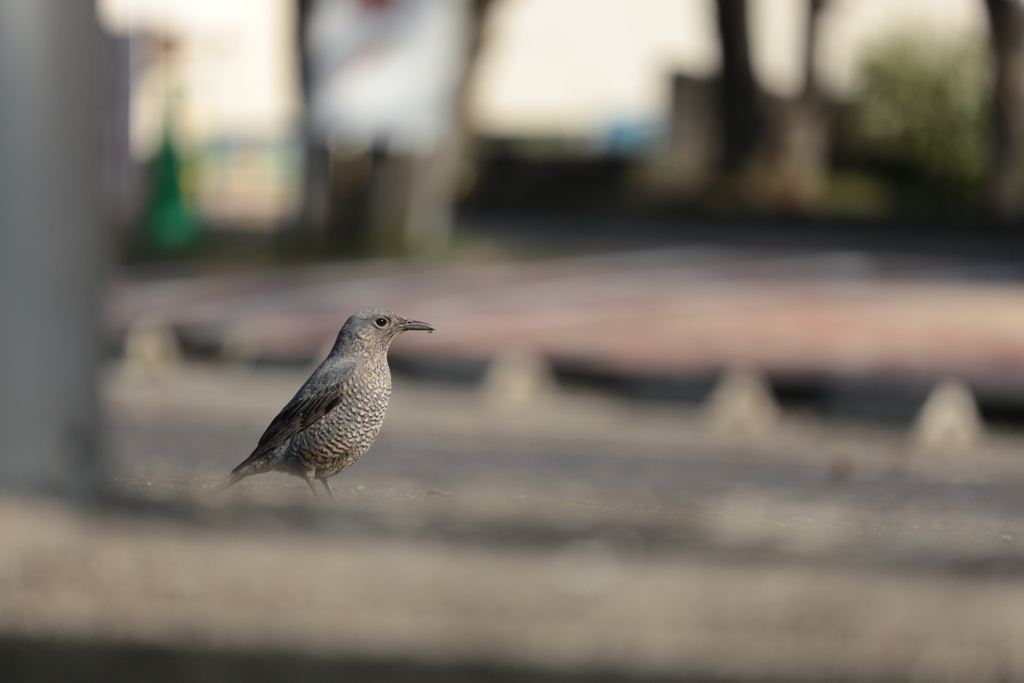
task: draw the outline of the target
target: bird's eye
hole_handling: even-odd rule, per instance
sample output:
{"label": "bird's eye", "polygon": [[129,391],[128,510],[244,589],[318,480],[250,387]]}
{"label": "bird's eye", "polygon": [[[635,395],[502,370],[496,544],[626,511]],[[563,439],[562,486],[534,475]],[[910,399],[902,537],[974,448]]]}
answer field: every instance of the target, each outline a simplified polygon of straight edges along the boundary
{"label": "bird's eye", "polygon": [[375,320],[374,322],[378,327],[382,328],[386,327],[389,321],[387,318],[381,317]]}

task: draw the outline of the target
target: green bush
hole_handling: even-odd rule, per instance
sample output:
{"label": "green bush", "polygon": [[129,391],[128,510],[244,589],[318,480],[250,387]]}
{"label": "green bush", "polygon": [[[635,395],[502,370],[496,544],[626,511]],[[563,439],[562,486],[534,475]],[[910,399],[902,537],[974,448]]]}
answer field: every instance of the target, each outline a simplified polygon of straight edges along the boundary
{"label": "green bush", "polygon": [[925,191],[940,193],[951,199],[976,200],[982,194],[990,153],[990,111],[991,57],[982,39],[954,45],[927,42],[922,38],[901,37],[882,43],[868,55],[861,67],[861,89],[852,105],[849,130],[843,145],[847,156],[857,164],[883,172],[901,184]]}

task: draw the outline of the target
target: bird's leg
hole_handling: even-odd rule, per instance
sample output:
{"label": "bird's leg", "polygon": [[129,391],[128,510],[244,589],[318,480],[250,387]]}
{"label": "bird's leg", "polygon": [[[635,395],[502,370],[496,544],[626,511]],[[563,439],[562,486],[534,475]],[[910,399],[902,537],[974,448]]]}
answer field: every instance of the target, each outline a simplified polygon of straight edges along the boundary
{"label": "bird's leg", "polygon": [[314,469],[309,469],[311,470],[307,470],[304,476],[305,480],[313,493],[315,498],[319,501],[319,495],[314,485],[315,475],[316,473]]}
{"label": "bird's leg", "polygon": [[336,504],[338,503],[338,500],[333,489],[326,478],[320,480],[324,487],[330,496],[333,502]]}

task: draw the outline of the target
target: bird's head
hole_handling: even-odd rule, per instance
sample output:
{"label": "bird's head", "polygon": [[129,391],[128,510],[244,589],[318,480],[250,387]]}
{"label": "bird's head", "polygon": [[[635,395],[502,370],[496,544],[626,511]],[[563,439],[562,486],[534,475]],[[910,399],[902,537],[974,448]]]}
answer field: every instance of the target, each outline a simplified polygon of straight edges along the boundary
{"label": "bird's head", "polygon": [[375,308],[362,310],[349,317],[339,334],[337,348],[341,345],[350,346],[358,346],[374,349],[387,349],[393,339],[404,331],[423,330],[431,333],[435,328],[427,323],[406,319],[388,310]]}

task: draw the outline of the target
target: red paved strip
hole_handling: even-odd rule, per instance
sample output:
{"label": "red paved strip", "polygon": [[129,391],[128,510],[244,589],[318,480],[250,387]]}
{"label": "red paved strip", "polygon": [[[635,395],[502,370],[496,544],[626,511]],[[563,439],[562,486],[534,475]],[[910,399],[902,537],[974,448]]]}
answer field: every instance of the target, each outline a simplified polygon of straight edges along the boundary
{"label": "red paved strip", "polygon": [[119,284],[113,292],[109,315],[111,334],[117,339],[140,315],[156,314],[184,330],[197,330],[222,341],[239,339],[266,355],[303,356],[319,350],[351,312],[367,306],[383,306],[436,325],[437,334],[399,341],[393,352],[410,356],[486,358],[508,348],[537,350],[562,363],[590,366],[610,372],[683,373],[739,363],[778,372],[858,374],[863,373],[954,374],[998,384],[1024,381],[1024,286],[928,280],[912,269],[865,263],[849,257],[704,253],[690,250],[444,268],[395,262],[324,266],[262,274]]}

